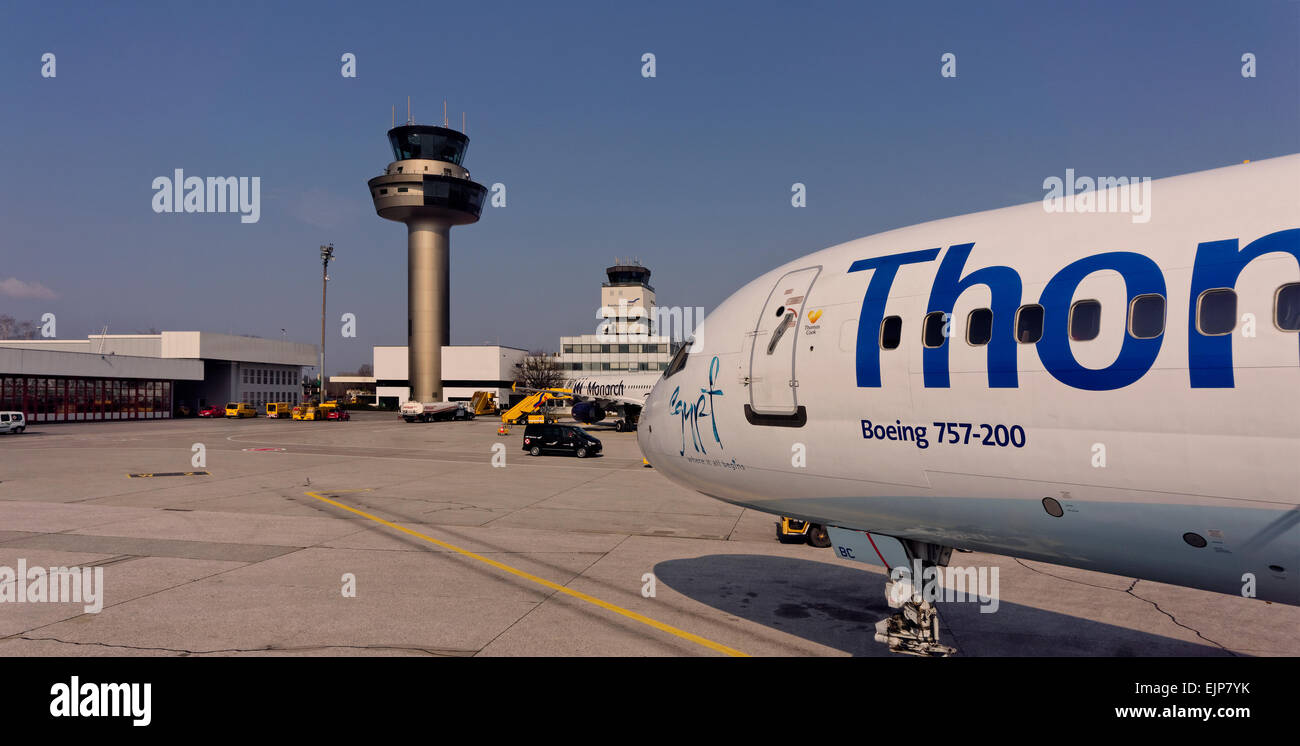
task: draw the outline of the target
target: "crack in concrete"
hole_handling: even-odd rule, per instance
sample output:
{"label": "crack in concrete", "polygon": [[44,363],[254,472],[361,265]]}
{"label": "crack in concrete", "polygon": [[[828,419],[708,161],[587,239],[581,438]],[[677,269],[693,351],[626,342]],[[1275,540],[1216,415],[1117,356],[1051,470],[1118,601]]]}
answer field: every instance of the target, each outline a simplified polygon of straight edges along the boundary
{"label": "crack in concrete", "polygon": [[1100,589],[1112,591],[1119,591],[1120,589],[1086,582],[1050,573],[1028,565],[1018,558],[1011,558],[1018,564],[1032,572],[1063,581]]}
{"label": "crack in concrete", "polygon": [[725,538],[726,541],[731,541],[737,527],[738,527],[739,523],[744,516],[748,509],[742,508],[739,514],[737,515],[736,520]]}
{"label": "crack in concrete", "polygon": [[1140,580],[1135,578],[1133,582],[1125,592],[1132,597],[1150,604],[1158,611],[1166,616],[1176,625],[1192,632],[1201,639],[1223,650],[1233,657],[1237,657],[1237,654],[1223,645],[1206,637],[1198,630],[1181,622],[1171,613],[1163,609],[1154,601],[1141,597],[1134,592],[1135,587]]}
{"label": "crack in concrete", "polygon": [[[1218,642],[1206,637],[1198,630],[1181,622],[1171,613],[1163,609],[1156,602],[1138,595],[1133,591],[1140,580],[1135,578],[1127,589],[1121,591],[1136,599],[1149,604],[1162,614],[1169,618],[1175,625],[1193,633],[1199,638],[1210,644],[1215,646],[1232,656],[1237,658],[1237,653]],[[1030,566],[1018,558],[1012,557],[1014,561],[1026,569],[1039,574],[1066,582],[1109,591],[1120,592],[1120,589],[1085,582],[1049,573]]]}

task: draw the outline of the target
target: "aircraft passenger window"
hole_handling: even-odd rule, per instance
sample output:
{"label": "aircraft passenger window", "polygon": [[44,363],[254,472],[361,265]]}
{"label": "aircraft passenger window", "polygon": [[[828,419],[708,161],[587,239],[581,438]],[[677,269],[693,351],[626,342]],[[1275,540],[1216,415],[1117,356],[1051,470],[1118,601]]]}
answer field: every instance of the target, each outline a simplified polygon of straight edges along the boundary
{"label": "aircraft passenger window", "polygon": [[1287,331],[1300,331],[1300,283],[1293,283],[1282,286],[1277,290],[1275,301],[1275,323],[1280,330]]}
{"label": "aircraft passenger window", "polygon": [[1037,342],[1042,338],[1044,312],[1041,305],[1032,304],[1023,306],[1017,311],[1016,322],[1016,335],[1018,343],[1025,344],[1032,344]]}
{"label": "aircraft passenger window", "polygon": [[986,345],[990,340],[992,333],[992,323],[993,315],[991,309],[974,309],[968,316],[967,323],[967,343],[974,346]]}
{"label": "aircraft passenger window", "polygon": [[946,312],[931,312],[925,316],[923,326],[923,346],[930,348],[941,347],[945,340],[944,328],[946,324]]}
{"label": "aircraft passenger window", "polygon": [[689,349],[693,343],[693,339],[685,341],[669,363],[664,375],[664,379],[670,377],[685,367],[686,362]]}
{"label": "aircraft passenger window", "polygon": [[1157,337],[1163,333],[1165,324],[1165,299],[1161,295],[1151,294],[1135,297],[1131,304],[1129,314],[1129,334],[1138,339],[1149,339]]}
{"label": "aircraft passenger window", "polygon": [[1101,304],[1095,300],[1085,300],[1074,303],[1071,308],[1069,322],[1070,338],[1075,341],[1086,341],[1094,339],[1099,335],[1100,327]]}
{"label": "aircraft passenger window", "polygon": [[1204,335],[1229,335],[1235,327],[1237,315],[1237,300],[1235,291],[1231,289],[1214,289],[1203,292],[1198,300],[1197,309],[1197,330]]}
{"label": "aircraft passenger window", "polygon": [[889,316],[882,321],[880,335],[880,344],[883,349],[895,349],[901,344],[901,334],[902,324],[901,317],[897,316]]}

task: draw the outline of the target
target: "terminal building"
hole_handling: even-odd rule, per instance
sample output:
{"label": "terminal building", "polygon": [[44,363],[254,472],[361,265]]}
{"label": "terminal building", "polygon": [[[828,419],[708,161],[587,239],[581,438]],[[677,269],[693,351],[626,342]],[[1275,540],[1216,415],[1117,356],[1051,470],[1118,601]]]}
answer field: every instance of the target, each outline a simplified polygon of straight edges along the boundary
{"label": "terminal building", "polygon": [[649,281],[651,270],[634,261],[620,261],[606,269],[607,281],[601,285],[599,320],[595,334],[561,337],[557,362],[563,375],[580,375],[613,371],[656,371],[666,369],[673,351],[671,337],[659,334],[656,321],[655,292]]}
{"label": "terminal building", "polygon": [[206,332],[163,332],[155,334],[89,335],[85,340],[0,340],[0,410],[22,411],[31,422],[149,419],[165,419],[210,405],[222,406],[233,401],[250,403],[261,410],[267,402],[298,402],[302,396],[303,367],[316,364],[318,347],[310,344]]}

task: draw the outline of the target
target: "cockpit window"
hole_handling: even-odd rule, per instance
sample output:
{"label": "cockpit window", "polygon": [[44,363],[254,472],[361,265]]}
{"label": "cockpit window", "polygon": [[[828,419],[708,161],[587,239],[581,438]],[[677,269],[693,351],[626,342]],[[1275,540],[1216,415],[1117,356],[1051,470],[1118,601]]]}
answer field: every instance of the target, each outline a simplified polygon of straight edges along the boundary
{"label": "cockpit window", "polygon": [[666,368],[664,375],[665,379],[673,375],[685,367],[689,350],[693,343],[694,339],[684,341]]}

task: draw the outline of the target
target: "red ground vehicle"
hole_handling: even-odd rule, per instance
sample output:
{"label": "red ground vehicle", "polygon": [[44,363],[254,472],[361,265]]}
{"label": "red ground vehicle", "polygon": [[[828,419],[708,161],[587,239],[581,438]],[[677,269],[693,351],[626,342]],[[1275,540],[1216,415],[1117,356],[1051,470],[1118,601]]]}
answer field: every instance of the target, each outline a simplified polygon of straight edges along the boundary
{"label": "red ground vehicle", "polygon": [[350,415],[346,410],[340,409],[331,409],[326,414],[326,420],[335,420],[350,421]]}
{"label": "red ground vehicle", "polygon": [[201,408],[198,414],[199,417],[224,417],[224,409],[220,407],[212,405]]}

